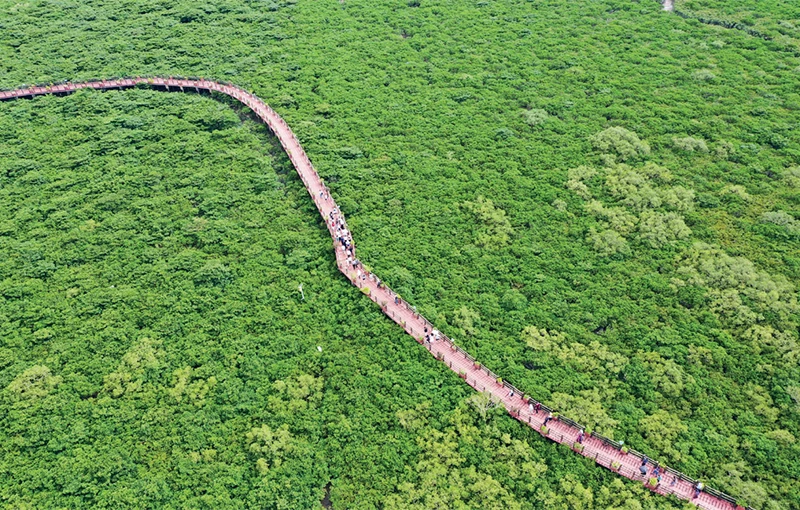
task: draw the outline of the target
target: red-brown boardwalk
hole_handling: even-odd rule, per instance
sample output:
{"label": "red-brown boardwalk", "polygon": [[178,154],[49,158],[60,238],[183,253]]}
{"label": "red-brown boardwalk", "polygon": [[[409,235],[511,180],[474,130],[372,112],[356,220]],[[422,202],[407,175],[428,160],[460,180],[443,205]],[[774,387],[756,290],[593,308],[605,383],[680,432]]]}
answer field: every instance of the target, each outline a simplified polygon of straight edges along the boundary
{"label": "red-brown boardwalk", "polygon": [[[564,444],[601,465],[626,477],[644,483],[648,481],[653,463],[648,463],[648,475],[644,479],[639,471],[643,455],[634,451],[622,453],[621,444],[593,434],[584,439],[582,452],[574,449],[580,426],[564,417],[552,419],[546,433],[541,428],[549,410],[545,405],[538,413],[530,411],[530,403],[537,402],[506,382],[500,383],[495,374],[476,363],[474,359],[443,335],[441,340],[430,343],[423,341],[425,327],[432,332],[433,326],[381,282],[378,278],[361,267],[348,264],[346,253],[337,239],[337,224],[345,226],[344,219],[293,132],[279,115],[255,95],[235,86],[202,79],[156,78],[135,77],[131,78],[44,86],[0,92],[0,100],[47,94],[67,93],[86,88],[103,90],[128,88],[138,85],[148,85],[157,89],[188,91],[214,91],[233,97],[254,111],[268,126],[278,139],[292,162],[327,225],[333,239],[337,264],[341,272],[383,309],[385,314],[394,321],[476,390],[489,392],[501,402],[512,416],[554,441]],[[662,483],[652,491],[665,495],[672,494],[703,509],[730,510],[737,507],[734,498],[707,487],[694,499],[694,486],[696,481],[678,472],[662,466]],[[345,230],[345,237],[351,241],[350,234]]]}

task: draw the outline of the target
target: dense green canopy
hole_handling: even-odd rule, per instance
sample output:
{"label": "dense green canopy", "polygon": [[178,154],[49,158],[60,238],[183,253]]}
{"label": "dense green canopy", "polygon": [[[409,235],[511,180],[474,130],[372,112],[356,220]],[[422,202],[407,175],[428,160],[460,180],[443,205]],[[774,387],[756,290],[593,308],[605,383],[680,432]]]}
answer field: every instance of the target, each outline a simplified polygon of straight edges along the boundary
{"label": "dense green canopy", "polygon": [[[500,375],[580,421],[762,509],[800,506],[800,386],[797,285],[800,280],[800,60],[786,44],[662,13],[657,2],[486,1],[196,2],[129,1],[94,5],[77,2],[0,2],[0,86],[134,74],[179,74],[229,79],[252,89],[286,117],[347,215],[363,261],[441,328]],[[547,442],[506,416],[484,418],[465,402],[471,390],[429,357],[335,271],[330,240],[308,196],[273,138],[235,105],[220,99],[136,90],[0,103],[0,499],[12,506],[152,506],[309,508],[318,505],[329,485],[333,508],[532,508],[674,507]],[[788,12],[754,7],[787,31]]]}

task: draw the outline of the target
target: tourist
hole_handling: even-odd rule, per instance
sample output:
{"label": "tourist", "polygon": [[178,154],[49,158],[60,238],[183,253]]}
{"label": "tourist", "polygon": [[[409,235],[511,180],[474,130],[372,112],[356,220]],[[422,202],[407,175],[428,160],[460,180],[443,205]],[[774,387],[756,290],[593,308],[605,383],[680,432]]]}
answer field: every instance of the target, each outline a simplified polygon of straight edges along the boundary
{"label": "tourist", "polygon": [[579,432],[577,439],[578,444],[582,444],[585,436],[584,430],[582,428]]}
{"label": "tourist", "polygon": [[544,425],[547,426],[548,423],[553,419],[553,415],[551,411],[547,416],[544,421]]}
{"label": "tourist", "polygon": [[703,484],[702,482],[698,481],[694,488],[695,490],[693,498],[697,498],[702,491],[703,489]]}
{"label": "tourist", "polygon": [[538,414],[538,413],[541,409],[541,404],[540,402],[536,402],[535,405],[535,413]]}

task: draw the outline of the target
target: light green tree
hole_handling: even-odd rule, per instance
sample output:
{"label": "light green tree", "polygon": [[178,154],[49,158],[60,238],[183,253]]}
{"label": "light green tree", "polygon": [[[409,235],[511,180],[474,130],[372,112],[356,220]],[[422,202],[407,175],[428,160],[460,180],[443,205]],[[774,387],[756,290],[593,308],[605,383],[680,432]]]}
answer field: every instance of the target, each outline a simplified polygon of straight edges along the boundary
{"label": "light green tree", "polygon": [[20,399],[32,399],[44,397],[61,382],[62,377],[53,375],[48,367],[43,365],[34,365],[24,371],[15,377],[6,388],[11,394]]}
{"label": "light green tree", "polygon": [[604,152],[616,154],[622,161],[647,156],[650,152],[650,148],[647,143],[639,139],[637,134],[617,125],[606,129],[590,137],[590,140],[596,149]]}
{"label": "light green tree", "polygon": [[589,235],[589,239],[596,251],[602,256],[625,255],[630,254],[630,249],[627,242],[624,237],[614,230],[608,229],[600,232],[596,232],[590,231]]}

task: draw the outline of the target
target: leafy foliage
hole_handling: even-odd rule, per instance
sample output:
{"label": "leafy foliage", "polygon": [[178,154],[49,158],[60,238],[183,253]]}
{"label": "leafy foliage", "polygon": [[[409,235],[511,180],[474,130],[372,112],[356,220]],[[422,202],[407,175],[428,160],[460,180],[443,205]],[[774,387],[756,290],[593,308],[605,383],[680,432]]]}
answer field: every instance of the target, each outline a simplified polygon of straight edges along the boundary
{"label": "leafy foliage", "polygon": [[[448,335],[473,324],[459,342],[487,366],[546,403],[558,395],[584,395],[613,421],[613,436],[714,486],[774,509],[800,506],[800,427],[794,282],[800,281],[800,238],[763,216],[776,210],[798,219],[797,68],[794,2],[679,1],[680,5],[769,32],[772,40],[663,13],[657,2],[390,1],[165,3],[147,0],[98,4],[71,1],[7,3],[0,11],[0,86],[131,74],[192,75],[229,79],[253,90],[284,114],[347,215],[363,260]],[[466,506],[486,506],[487,493],[503,503],[557,508],[674,506],[547,444],[506,416],[473,425],[493,442],[458,442],[442,457],[465,460],[441,468],[425,439],[435,430],[449,438],[468,388],[425,355],[334,271],[327,234],[276,143],[238,107],[197,97],[130,91],[0,103],[0,388],[1,499],[10,507],[144,506],[313,508],[319,504],[329,481],[333,507],[371,508],[426,489],[417,461],[458,477],[459,484],[433,486],[430,493],[461,498]],[[287,425],[297,452],[262,474],[246,434],[265,425],[274,432]],[[494,455],[504,436],[529,444],[531,463],[548,465],[533,493],[507,471],[513,463]],[[651,245],[638,228],[645,213],[678,215],[692,234]],[[33,366],[46,366],[58,383],[36,398],[20,399],[8,385]],[[596,251],[590,234],[607,230],[625,238],[631,253],[608,256]],[[154,339],[155,365],[136,369],[122,359],[144,338]],[[530,326],[547,330],[552,350],[529,348],[521,331]],[[709,151],[676,149],[673,138],[702,140]],[[306,397],[288,393],[304,374],[315,378]],[[121,373],[120,387],[135,386],[116,398],[103,379]],[[466,205],[484,197],[488,225]],[[547,111],[546,120],[532,127],[524,111]],[[397,414],[411,411],[418,428],[405,428]],[[594,147],[592,137],[611,128],[615,128]]]}

